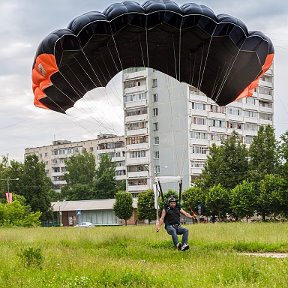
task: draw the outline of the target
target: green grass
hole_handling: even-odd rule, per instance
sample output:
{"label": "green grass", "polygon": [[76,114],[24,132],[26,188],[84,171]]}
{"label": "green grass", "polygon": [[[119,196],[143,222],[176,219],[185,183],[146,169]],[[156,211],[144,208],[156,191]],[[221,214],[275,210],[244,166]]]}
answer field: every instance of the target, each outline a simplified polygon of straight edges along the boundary
{"label": "green grass", "polygon": [[240,252],[288,252],[288,224],[284,223],[275,224],[271,223],[218,223],[213,224],[189,225],[189,234],[190,250],[183,252],[173,249],[171,238],[163,229],[157,234],[152,226],[104,227],[98,227],[86,229],[76,228],[20,228],[0,229],[0,287],[54,287],[174,287],[288,287],[288,259],[259,258],[241,255]]}

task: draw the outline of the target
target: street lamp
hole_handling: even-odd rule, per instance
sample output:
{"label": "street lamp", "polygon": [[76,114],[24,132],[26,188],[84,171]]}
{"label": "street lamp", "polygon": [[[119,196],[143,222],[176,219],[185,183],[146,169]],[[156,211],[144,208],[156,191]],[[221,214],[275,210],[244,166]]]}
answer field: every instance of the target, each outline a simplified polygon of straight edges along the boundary
{"label": "street lamp", "polygon": [[0,179],[2,181],[6,181],[7,183],[7,189],[8,201],[9,203],[10,195],[10,184],[9,186],[10,181],[17,181],[20,179],[18,178],[13,178],[15,179],[8,178],[6,179]]}

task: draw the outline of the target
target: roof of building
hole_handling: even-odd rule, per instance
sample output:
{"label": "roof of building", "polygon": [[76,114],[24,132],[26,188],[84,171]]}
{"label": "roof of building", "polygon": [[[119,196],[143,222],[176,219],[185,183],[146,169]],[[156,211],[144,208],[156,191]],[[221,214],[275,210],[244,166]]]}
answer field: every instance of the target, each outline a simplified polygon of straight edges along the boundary
{"label": "roof of building", "polygon": [[[113,210],[113,206],[115,202],[115,199],[104,199],[102,200],[89,200],[69,201],[62,201],[52,202],[51,205],[53,212],[72,211],[80,210],[84,211],[93,210]],[[133,203],[132,204],[133,208],[137,208],[137,199],[133,199]]]}

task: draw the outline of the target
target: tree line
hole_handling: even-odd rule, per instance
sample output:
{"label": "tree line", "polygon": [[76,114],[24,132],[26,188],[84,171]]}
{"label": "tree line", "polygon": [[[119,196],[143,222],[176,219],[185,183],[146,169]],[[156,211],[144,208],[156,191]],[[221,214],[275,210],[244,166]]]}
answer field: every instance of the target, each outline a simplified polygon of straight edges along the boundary
{"label": "tree line", "polygon": [[[270,126],[260,126],[258,133],[253,139],[249,149],[243,143],[241,136],[234,132],[232,135],[222,141],[220,146],[212,145],[209,150],[209,155],[199,178],[195,180],[191,187],[183,193],[182,203],[186,208],[197,212],[200,206],[201,215],[224,220],[227,215],[236,220],[250,217],[256,214],[261,215],[264,220],[268,217],[287,217],[288,211],[288,132],[282,135],[279,141],[276,140],[274,129]],[[2,197],[0,208],[0,226],[3,221],[5,215],[13,215],[7,209],[5,195],[7,187],[6,179],[19,179],[19,181],[10,181],[10,191],[23,198],[16,199],[18,203],[24,210],[25,214],[18,213],[15,222],[20,223],[17,219],[21,219],[29,216],[33,220],[31,213],[41,212],[34,223],[52,218],[51,201],[64,200],[114,199],[118,191],[125,192],[126,188],[125,181],[116,182],[115,177],[116,166],[106,153],[99,156],[98,167],[92,153],[85,152],[81,154],[75,155],[65,160],[66,172],[64,176],[67,184],[60,193],[54,191],[51,180],[46,176],[44,163],[35,155],[30,155],[25,158],[24,164],[13,160],[9,162],[4,156],[0,164],[0,190]],[[156,219],[153,191],[149,191],[140,194],[138,200],[138,219],[148,219],[149,222]],[[8,209],[15,209],[11,205]]]}

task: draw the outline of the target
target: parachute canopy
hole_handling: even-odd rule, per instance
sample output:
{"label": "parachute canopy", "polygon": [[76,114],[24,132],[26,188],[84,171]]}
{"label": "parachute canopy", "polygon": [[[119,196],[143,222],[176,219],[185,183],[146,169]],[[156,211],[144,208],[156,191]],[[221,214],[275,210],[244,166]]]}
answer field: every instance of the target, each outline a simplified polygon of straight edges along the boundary
{"label": "parachute canopy", "polygon": [[98,87],[105,87],[110,80],[119,72],[130,67],[150,67],[196,87],[217,103],[222,106],[242,97],[251,96],[258,83],[260,78],[271,66],[274,54],[273,44],[262,32],[249,32],[243,22],[236,18],[223,14],[216,16],[212,10],[206,6],[193,3],[184,4],[180,7],[175,3],[169,0],[154,0],[146,2],[142,5],[132,1],[113,4],[103,12],[92,11],[75,18],[66,28],[55,31],[48,35],[40,44],[35,57],[32,74],[33,90],[35,97],[34,104],[39,107],[51,109],[63,113],[70,108],[91,89]]}

